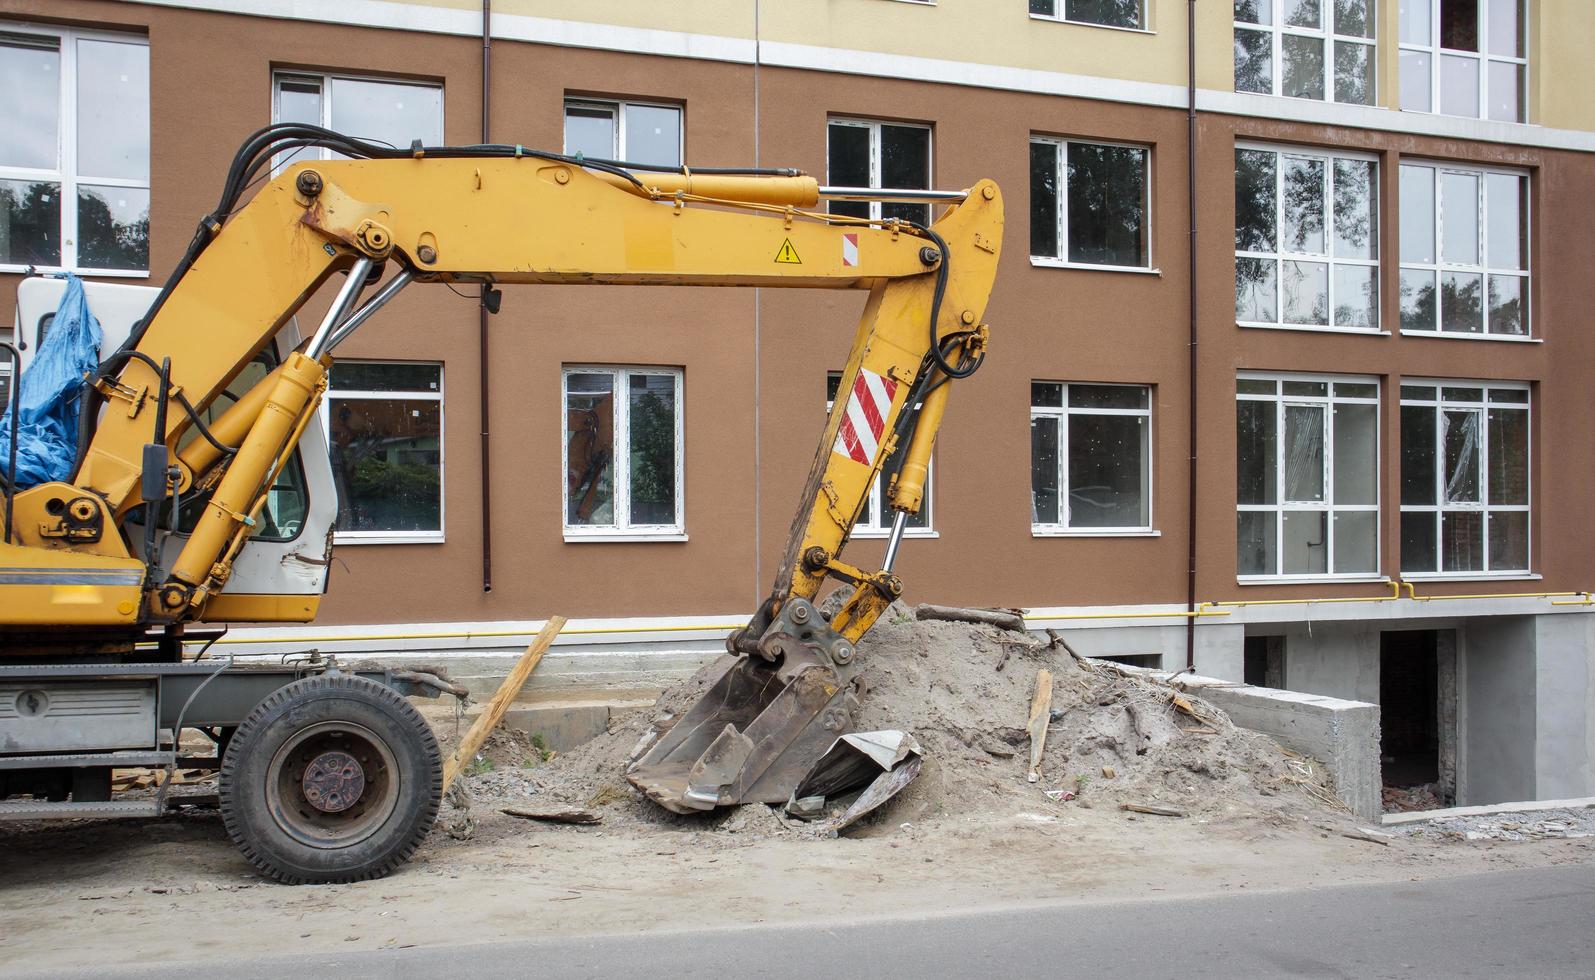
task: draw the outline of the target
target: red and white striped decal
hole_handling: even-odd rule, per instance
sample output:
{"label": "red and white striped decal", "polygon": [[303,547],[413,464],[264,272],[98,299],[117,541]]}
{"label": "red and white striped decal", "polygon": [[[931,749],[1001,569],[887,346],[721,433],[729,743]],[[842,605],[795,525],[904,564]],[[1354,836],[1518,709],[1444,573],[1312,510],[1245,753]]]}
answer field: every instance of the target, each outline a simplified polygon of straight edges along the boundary
{"label": "red and white striped decal", "polygon": [[855,267],[859,264],[858,233],[847,233],[842,236],[842,266],[847,267]]}
{"label": "red and white striped decal", "polygon": [[833,451],[864,465],[871,465],[877,452],[898,384],[895,380],[860,367],[842,418]]}

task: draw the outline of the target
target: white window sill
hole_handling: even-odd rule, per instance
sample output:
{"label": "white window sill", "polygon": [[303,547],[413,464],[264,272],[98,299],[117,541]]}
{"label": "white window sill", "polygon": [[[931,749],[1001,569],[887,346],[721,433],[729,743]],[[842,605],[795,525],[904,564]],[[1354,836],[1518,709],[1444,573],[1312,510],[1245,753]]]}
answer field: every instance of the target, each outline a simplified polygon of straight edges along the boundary
{"label": "white window sill", "polygon": [[1391,331],[1377,328],[1342,327],[1311,325],[1279,324],[1237,321],[1236,326],[1242,329],[1273,330],[1295,332],[1311,332],[1347,335],[1390,336]]}
{"label": "white window sill", "polygon": [[[853,540],[870,539],[888,539],[890,535],[890,529],[870,529],[855,529],[851,536]],[[905,529],[903,539],[922,539],[926,540],[939,539],[939,531],[924,529]]]}
{"label": "white window sill", "polygon": [[1033,267],[1039,267],[1078,270],[1163,276],[1159,268],[1123,266],[1072,262],[1066,260],[1043,256],[1031,255],[1030,261]]}
{"label": "white window sill", "polygon": [[1419,331],[1402,329],[1401,334],[1405,337],[1418,337],[1434,339],[1473,341],[1486,341],[1527,344],[1543,344],[1544,339],[1531,336],[1519,336],[1500,334],[1469,333],[1453,331]]}
{"label": "white window sill", "polygon": [[1110,30],[1136,34],[1155,35],[1156,31],[1146,28],[1133,28],[1068,19],[1064,17],[1035,14],[1029,14],[1031,20]]}
{"label": "white window sill", "polygon": [[688,535],[684,532],[662,531],[658,532],[625,531],[579,532],[566,529],[563,536],[564,543],[623,543],[646,542],[688,542]]}
{"label": "white window sill", "polygon": [[1513,572],[1426,572],[1402,573],[1401,580],[1409,582],[1463,581],[1483,580],[1496,581],[1538,581],[1544,579],[1542,574],[1523,571]]}
{"label": "white window sill", "polygon": [[1116,529],[1112,528],[1086,529],[1036,526],[1032,525],[1032,537],[1089,538],[1119,537],[1128,538],[1153,538],[1161,536],[1161,531],[1154,529]]}
{"label": "white window sill", "polygon": [[[68,270],[60,267],[31,266],[32,275],[49,276],[61,275],[70,272],[82,278],[106,278],[149,279],[151,275],[149,271],[114,270],[85,269],[81,268]],[[0,263],[0,273],[27,275],[31,267],[24,264]]]}
{"label": "white window sill", "polygon": [[442,544],[446,540],[441,532],[426,533],[343,532],[334,534],[334,542],[335,546],[360,545],[413,544]]}
{"label": "white window sill", "polygon": [[[1283,585],[1306,584],[1388,584],[1392,581],[1388,576],[1363,574],[1350,574],[1346,575],[1291,575],[1269,576],[1237,576],[1237,584],[1242,585]],[[1304,603],[1312,599],[1303,599]]]}

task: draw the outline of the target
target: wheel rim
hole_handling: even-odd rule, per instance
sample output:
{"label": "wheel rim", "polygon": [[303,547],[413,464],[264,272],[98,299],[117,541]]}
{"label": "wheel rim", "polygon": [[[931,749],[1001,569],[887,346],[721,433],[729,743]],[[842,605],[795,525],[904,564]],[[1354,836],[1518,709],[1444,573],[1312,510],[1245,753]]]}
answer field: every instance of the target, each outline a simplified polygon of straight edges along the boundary
{"label": "wheel rim", "polygon": [[328,849],[347,847],[366,839],[386,822],[397,807],[400,780],[395,756],[385,740],[365,727],[345,722],[324,722],[304,728],[283,744],[273,756],[265,779],[268,809],[281,831],[307,846]]}

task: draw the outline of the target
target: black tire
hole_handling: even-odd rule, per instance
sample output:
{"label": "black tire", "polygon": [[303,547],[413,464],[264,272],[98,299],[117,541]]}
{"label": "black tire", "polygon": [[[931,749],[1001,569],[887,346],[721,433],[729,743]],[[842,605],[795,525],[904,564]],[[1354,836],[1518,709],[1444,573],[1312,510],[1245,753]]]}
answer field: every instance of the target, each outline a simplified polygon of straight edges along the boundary
{"label": "black tire", "polygon": [[440,804],[443,768],[439,748],[429,726],[409,702],[384,685],[349,674],[330,673],[304,678],[272,692],[251,711],[227,745],[220,769],[219,803],[227,833],[248,859],[262,872],[282,883],[343,883],[384,877],[409,860],[434,823]]}

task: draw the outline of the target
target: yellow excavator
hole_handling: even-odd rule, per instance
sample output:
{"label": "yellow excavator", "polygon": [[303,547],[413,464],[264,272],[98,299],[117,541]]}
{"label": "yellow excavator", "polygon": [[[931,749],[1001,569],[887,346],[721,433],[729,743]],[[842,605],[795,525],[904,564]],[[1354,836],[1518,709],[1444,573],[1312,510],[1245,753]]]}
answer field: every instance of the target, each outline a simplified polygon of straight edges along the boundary
{"label": "yellow excavator", "polygon": [[[228,622],[311,622],[325,587],[336,503],[318,412],[336,347],[411,283],[477,284],[493,310],[499,284],[627,284],[859,289],[868,295],[830,417],[811,466],[773,589],[746,627],[731,634],[711,690],[673,724],[658,729],[627,775],[650,798],[679,813],[753,801],[780,803],[854,717],[859,702],[856,645],[902,588],[892,569],[907,517],[920,509],[929,462],[952,382],[971,376],[986,355],[985,313],[1003,238],[1002,196],[988,179],[960,192],[826,188],[797,170],[665,170],[502,145],[393,149],[304,124],[277,124],[251,135],[233,159],[219,202],[160,291],[106,285],[90,294],[105,323],[100,360],[79,395],[79,437],[69,479],[19,488],[6,469],[4,543],[0,545],[0,821],[164,813],[170,778],[149,799],[112,794],[114,767],[219,768],[219,802],[228,833],[260,870],[286,883],[378,878],[409,859],[438,811],[442,769],[436,741],[405,695],[434,695],[447,684],[424,672],[346,667],[316,655],[261,667],[193,651]],[[896,517],[881,570],[846,564],[841,555],[884,463],[902,460],[888,493]],[[824,213],[822,201],[920,201],[944,210],[932,224]],[[25,280],[15,336],[36,349],[49,317],[33,319],[59,282]],[[326,283],[335,295],[315,329],[301,339],[295,313]],[[828,579],[841,582],[845,600],[830,614],[815,603]],[[300,149],[329,155],[272,169]],[[199,731],[216,746],[197,749],[182,733]]]}

